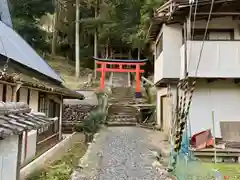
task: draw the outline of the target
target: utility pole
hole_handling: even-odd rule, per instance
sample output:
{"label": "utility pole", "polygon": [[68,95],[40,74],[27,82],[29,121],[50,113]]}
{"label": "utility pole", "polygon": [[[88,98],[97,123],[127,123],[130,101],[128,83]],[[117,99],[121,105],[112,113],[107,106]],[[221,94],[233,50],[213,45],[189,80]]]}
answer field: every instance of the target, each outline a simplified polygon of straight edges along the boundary
{"label": "utility pole", "polygon": [[57,34],[57,30],[55,29],[57,29],[56,25],[57,27],[58,13],[58,7],[59,9],[58,5],[58,1],[57,3],[58,0],[54,0],[54,7],[55,9],[53,17],[53,25],[52,40],[52,45],[51,49],[52,59],[56,54],[56,42]]}
{"label": "utility pole", "polygon": [[75,74],[76,78],[79,78],[80,74],[80,53],[79,49],[80,51],[79,38],[79,27],[80,13],[79,15],[80,11],[79,9],[80,7],[80,3],[79,1],[81,0],[76,0],[76,13],[75,28]]}
{"label": "utility pole", "polygon": [[[98,57],[98,28],[96,27],[94,35],[94,57]],[[98,15],[99,0],[97,0],[95,7],[95,20],[97,19]],[[96,61],[94,61],[94,79],[96,79],[97,74],[96,70],[97,68]]]}

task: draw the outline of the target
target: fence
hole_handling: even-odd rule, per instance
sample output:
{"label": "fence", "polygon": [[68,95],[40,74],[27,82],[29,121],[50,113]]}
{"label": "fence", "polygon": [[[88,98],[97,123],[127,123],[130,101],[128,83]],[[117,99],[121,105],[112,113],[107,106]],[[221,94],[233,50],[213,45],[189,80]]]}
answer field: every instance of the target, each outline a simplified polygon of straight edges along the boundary
{"label": "fence", "polygon": [[37,142],[36,151],[37,155],[41,154],[53,146],[58,143],[59,139],[59,119],[57,118],[50,124],[44,127],[37,130]]}

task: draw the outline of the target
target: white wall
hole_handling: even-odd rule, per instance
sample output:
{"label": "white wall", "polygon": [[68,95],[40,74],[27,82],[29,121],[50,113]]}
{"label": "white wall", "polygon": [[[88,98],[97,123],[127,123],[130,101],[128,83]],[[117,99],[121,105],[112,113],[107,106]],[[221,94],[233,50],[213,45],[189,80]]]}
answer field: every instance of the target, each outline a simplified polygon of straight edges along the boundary
{"label": "white wall", "polygon": [[164,56],[164,52],[162,52],[157,58],[155,61],[154,68],[154,83],[157,83],[159,80],[163,79],[164,75],[163,77],[163,67],[164,69],[163,63],[164,59],[163,58]]}
{"label": "white wall", "polygon": [[6,102],[11,102],[12,98],[12,87],[9,85],[7,85],[7,91]]}
{"label": "white wall", "polygon": [[[26,135],[25,131],[23,134],[22,143],[21,165],[25,164],[32,160],[35,157],[36,153],[37,134],[37,131],[35,130],[30,130],[32,131],[28,132],[27,145],[25,150],[25,140]],[[26,150],[26,158],[25,156],[25,152]]]}
{"label": "white wall", "polygon": [[[157,82],[162,79],[165,78],[177,78],[179,77],[180,69],[180,49],[182,45],[182,26],[179,24],[175,24],[171,25],[163,25],[160,33],[163,33],[163,50],[160,56],[161,57],[155,57],[155,68],[154,81]],[[158,43],[156,42],[155,46],[156,45]],[[156,47],[155,47],[155,51],[156,51]]]}
{"label": "white wall", "polygon": [[38,95],[38,91],[32,90],[31,88],[30,93],[30,100],[29,105],[33,112],[38,112],[38,97],[39,99]]}
{"label": "white wall", "polygon": [[20,92],[20,96],[19,101],[22,102],[26,103],[27,105],[27,103],[28,89],[26,88],[20,88],[19,90]]}
{"label": "white wall", "polygon": [[[201,60],[199,60],[200,51],[201,51],[202,41],[188,41],[187,47],[191,46],[191,52],[189,48],[188,49],[188,56],[187,69],[189,77],[198,77],[205,78],[203,77],[218,78],[240,78],[240,41],[205,41],[201,57]],[[184,66],[185,62],[184,45],[181,50],[182,50],[181,63],[181,70],[180,75],[182,79],[183,77],[185,67]]]}
{"label": "white wall", "polygon": [[219,81],[221,80],[211,83],[201,82],[197,83],[197,86],[193,96],[192,104],[190,110],[189,117],[191,125],[191,130],[192,134],[199,132],[203,130],[210,129],[212,128],[212,110],[214,110],[215,116],[216,137],[221,137],[220,126],[219,121],[240,121],[240,109],[239,111],[240,103],[240,86],[237,85],[230,81]]}
{"label": "white wall", "polygon": [[[238,71],[240,64],[240,42],[228,42],[209,41],[204,44],[204,48],[201,62],[199,69],[203,68],[202,69],[199,76],[204,77],[239,77],[239,71]],[[177,78],[181,76],[184,77],[184,49],[182,48],[182,30],[183,26],[178,24],[171,25],[163,25],[159,33],[163,33],[163,51],[161,57],[155,57],[155,76],[154,81],[157,82],[163,78]],[[215,18],[211,20],[209,25],[209,29],[234,29],[234,36],[235,40],[240,40],[240,21],[234,20],[230,17],[225,17],[223,18]],[[190,69],[190,75],[195,74],[196,68],[196,63],[198,59],[200,53],[201,41],[195,43],[192,45],[188,44],[188,52],[191,46],[191,51],[193,51],[190,56],[190,65],[192,69]],[[195,22],[195,29],[206,29],[206,20],[201,20]],[[181,47],[183,52],[180,52]]]}
{"label": "white wall", "polygon": [[17,169],[17,165],[18,145],[18,136],[16,135],[12,136],[10,136],[4,139],[5,140],[0,140],[0,150],[1,148],[0,155],[0,180],[16,180]]}

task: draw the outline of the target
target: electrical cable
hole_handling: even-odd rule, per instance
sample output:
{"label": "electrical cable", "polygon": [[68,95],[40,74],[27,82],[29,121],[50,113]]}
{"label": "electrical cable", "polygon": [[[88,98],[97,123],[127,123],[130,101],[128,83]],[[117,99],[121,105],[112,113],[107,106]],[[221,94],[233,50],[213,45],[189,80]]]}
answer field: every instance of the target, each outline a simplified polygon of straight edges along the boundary
{"label": "electrical cable", "polygon": [[[177,160],[177,156],[181,147],[183,133],[188,117],[191,104],[194,90],[195,90],[196,82],[197,79],[195,75],[195,78],[192,84],[192,86],[190,92],[189,99],[186,107],[185,109],[186,102],[186,98],[188,89],[187,85],[188,83],[187,79],[188,77],[185,78],[186,83],[185,86],[184,95],[183,99],[181,96],[181,98],[183,101],[183,107],[182,112],[180,108],[179,112],[181,112],[180,117],[181,118],[177,121],[181,123],[178,124],[179,129],[176,134],[175,139],[175,149],[174,147],[175,154],[174,152],[172,163],[171,163],[173,168],[175,169],[176,167]],[[196,73],[195,74],[197,74],[199,66],[201,59],[202,54],[205,40],[207,35],[209,25],[211,17],[214,4],[214,0],[212,0],[209,14],[205,31],[204,35],[200,52],[198,60],[198,65],[196,69]]]}
{"label": "electrical cable", "polygon": [[201,47],[199,56],[196,70],[195,74],[195,78],[198,72],[199,67],[201,59],[204,46],[206,37],[207,35],[209,25],[212,13],[215,0],[212,0],[209,14],[207,22],[205,31]]}

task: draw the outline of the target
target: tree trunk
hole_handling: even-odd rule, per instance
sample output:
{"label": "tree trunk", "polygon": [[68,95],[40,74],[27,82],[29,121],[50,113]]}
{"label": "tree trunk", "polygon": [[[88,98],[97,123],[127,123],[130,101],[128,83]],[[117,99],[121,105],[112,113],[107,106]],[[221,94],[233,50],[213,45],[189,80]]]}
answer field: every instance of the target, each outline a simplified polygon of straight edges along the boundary
{"label": "tree trunk", "polygon": [[56,26],[58,18],[58,1],[56,0],[54,2],[55,10],[53,20],[53,25],[52,40],[51,50],[52,58],[56,55],[56,44],[57,34],[57,30]]}
{"label": "tree trunk", "polygon": [[[94,57],[98,57],[98,28],[95,29],[94,38]],[[95,8],[95,20],[98,16],[98,12],[99,4],[98,0],[97,1]],[[96,72],[97,66],[96,61],[94,61],[94,79],[96,79],[97,75],[97,70]]]}
{"label": "tree trunk", "polygon": [[142,49],[138,48],[138,60],[140,60],[141,56],[141,50]]}
{"label": "tree trunk", "polygon": [[75,25],[75,39],[76,37],[75,42],[76,40],[75,45],[75,74],[76,78],[79,78],[80,74],[80,56],[79,49],[80,51],[79,38],[79,22],[80,16],[79,18],[80,14],[80,4],[79,0],[76,0],[76,18],[75,22],[76,20]]}

